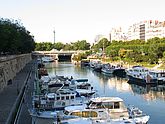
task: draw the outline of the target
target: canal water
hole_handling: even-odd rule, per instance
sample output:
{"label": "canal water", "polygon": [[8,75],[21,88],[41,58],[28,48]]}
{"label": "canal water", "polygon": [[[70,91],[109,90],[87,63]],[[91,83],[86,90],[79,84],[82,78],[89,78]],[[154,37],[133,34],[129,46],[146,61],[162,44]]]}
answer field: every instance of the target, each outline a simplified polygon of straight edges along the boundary
{"label": "canal water", "polygon": [[55,74],[71,78],[71,76],[78,79],[83,78],[87,78],[96,91],[99,96],[114,96],[119,97],[123,99],[126,105],[134,105],[140,108],[144,112],[149,115],[150,115],[150,119],[148,124],[165,124],[165,86],[162,85],[157,87],[146,87],[138,86],[134,84],[128,84],[128,79],[126,78],[117,77],[112,75],[107,75],[100,73],[95,72],[88,68],[77,66],[69,62],[53,62],[55,63],[50,63],[46,64],[46,67],[48,71],[49,75],[55,75]]}

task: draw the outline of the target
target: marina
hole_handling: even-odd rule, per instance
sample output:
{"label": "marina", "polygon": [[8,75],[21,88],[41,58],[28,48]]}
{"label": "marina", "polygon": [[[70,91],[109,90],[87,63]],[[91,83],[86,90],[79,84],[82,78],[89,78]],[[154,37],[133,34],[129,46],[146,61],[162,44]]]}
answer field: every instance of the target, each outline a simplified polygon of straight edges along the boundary
{"label": "marina", "polygon": [[[69,80],[71,76],[71,78],[82,79],[86,81],[90,82],[90,84],[93,88],[96,91],[95,96],[104,97],[119,97],[124,100],[125,105],[128,106],[132,105],[136,108],[140,109],[139,112],[143,112],[147,115],[149,115],[149,119],[148,124],[161,123],[162,122],[158,120],[163,120],[165,113],[164,115],[163,110],[160,114],[157,112],[164,108],[165,103],[164,100],[165,97],[164,94],[164,89],[165,91],[164,85],[160,85],[155,87],[149,86],[151,85],[144,86],[140,86],[136,84],[131,84],[127,82],[129,81],[128,77],[122,78],[123,77],[118,77],[110,74],[110,75],[94,71],[91,69],[87,67],[76,66],[70,62],[55,62],[51,63],[46,63],[45,66],[49,75],[52,76],[56,75],[63,76],[67,77]],[[62,118],[66,118],[68,117],[64,117]],[[133,123],[135,122],[131,122],[129,123]]]}

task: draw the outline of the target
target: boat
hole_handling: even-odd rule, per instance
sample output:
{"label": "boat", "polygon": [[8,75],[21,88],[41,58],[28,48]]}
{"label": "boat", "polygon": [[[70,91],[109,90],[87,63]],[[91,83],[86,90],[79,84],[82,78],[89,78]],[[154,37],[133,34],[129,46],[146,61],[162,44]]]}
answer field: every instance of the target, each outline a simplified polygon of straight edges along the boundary
{"label": "boat", "polygon": [[33,100],[34,108],[48,110],[62,110],[67,106],[72,105],[76,105],[84,103],[87,103],[88,99],[84,97],[79,96],[75,91],[72,91],[68,89],[61,89],[59,90],[55,93],[50,93],[39,95],[37,95],[33,96]]}
{"label": "boat", "polygon": [[101,71],[104,73],[109,74],[113,74],[115,69],[115,66],[111,66],[108,62],[108,64],[103,64]]}
{"label": "boat", "polygon": [[[94,119],[102,119],[104,120],[109,117],[112,121],[116,121],[117,122],[121,120],[127,120],[131,119],[133,122],[137,123],[141,123],[146,124],[149,120],[150,117],[147,115],[143,114],[143,112],[139,109],[137,109],[141,112],[140,115],[137,111],[137,115],[133,114],[133,111],[136,109],[131,108],[127,108],[124,104],[123,100],[121,98],[117,97],[99,97],[95,98],[91,98],[89,102],[86,104],[79,105],[75,106],[71,106],[65,107],[65,109],[64,114],[84,117],[91,117]],[[134,114],[136,112],[135,110]],[[108,115],[107,113],[108,111]]]}
{"label": "boat", "polygon": [[158,85],[165,84],[165,71],[157,70],[150,70],[149,73],[152,77],[157,79],[157,83]]}
{"label": "boat", "polygon": [[57,112],[55,111],[51,111],[37,110],[32,109],[30,110],[29,111],[29,112],[32,118],[32,124],[54,124],[52,123],[56,124],[57,123],[53,123],[56,122],[58,121],[57,117],[58,118]]}
{"label": "boat", "polygon": [[90,66],[90,60],[86,59],[82,59],[84,60],[81,60],[81,67],[86,67]]}
{"label": "boat", "polygon": [[54,59],[52,57],[44,56],[46,57],[42,57],[41,60],[42,62],[46,63],[50,62],[54,62]]}
{"label": "boat", "polygon": [[91,61],[90,62],[90,69],[91,67],[94,71],[101,72],[102,66],[102,64],[100,60],[93,60]]}
{"label": "boat", "polygon": [[119,65],[112,65],[108,63],[107,64],[103,64],[102,69],[101,68],[102,73],[107,74],[112,74],[118,76],[122,76],[122,77],[126,75],[125,69]]}
{"label": "boat", "polygon": [[130,105],[128,108],[129,115],[130,117],[128,118],[133,118],[135,120],[136,124],[141,124],[139,123],[147,124],[148,121],[150,117],[145,114],[137,107]]}
{"label": "boat", "polygon": [[89,108],[96,109],[103,109],[108,108],[109,111],[110,109],[110,118],[113,119],[117,119],[121,118],[128,119],[129,117],[129,116],[126,106],[124,104],[123,100],[121,98],[117,97],[97,97],[95,98],[91,98],[87,105],[88,105]]}
{"label": "boat", "polygon": [[157,80],[156,78],[149,74],[149,70],[148,69],[141,66],[134,66],[131,68],[126,70],[127,75],[129,79],[129,82],[138,84],[139,85],[155,84],[156,84]]}
{"label": "boat", "polygon": [[91,96],[97,92],[93,89],[93,88],[89,82],[88,84],[88,79],[75,79],[77,80],[73,79],[72,79],[69,88],[70,86],[70,89],[74,90],[79,93],[80,96],[90,97]]}
{"label": "boat", "polygon": [[102,109],[98,109],[88,108],[87,105],[83,104],[85,105],[70,106],[66,107],[64,111],[64,115],[69,117],[72,118],[76,117],[85,118],[90,118],[91,120],[91,124],[99,124],[97,123],[104,124],[124,124],[126,123],[131,124],[135,124],[134,120],[130,119],[124,119],[112,120],[109,115],[108,110],[109,109],[105,109],[107,108],[100,110]]}

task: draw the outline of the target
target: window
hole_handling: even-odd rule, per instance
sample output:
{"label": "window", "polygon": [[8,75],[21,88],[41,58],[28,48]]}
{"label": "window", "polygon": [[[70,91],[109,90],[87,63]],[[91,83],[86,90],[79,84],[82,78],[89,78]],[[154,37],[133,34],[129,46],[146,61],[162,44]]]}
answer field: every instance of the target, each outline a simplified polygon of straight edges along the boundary
{"label": "window", "polygon": [[71,96],[71,99],[74,99],[74,96]]}
{"label": "window", "polygon": [[72,112],[71,115],[75,115],[76,116],[88,118],[89,117],[97,117],[98,116],[97,112],[93,111],[82,111],[80,112]]}
{"label": "window", "polygon": [[70,99],[69,98],[69,96],[66,96],[66,100]]}
{"label": "window", "polygon": [[65,97],[63,96],[62,95],[61,100],[64,100]]}
{"label": "window", "polygon": [[67,115],[69,114],[69,112],[65,110],[64,109],[64,114]]}
{"label": "window", "polygon": [[114,109],[116,109],[120,108],[119,103],[120,102],[114,102]]}
{"label": "window", "polygon": [[57,97],[57,100],[60,100],[60,97]]}

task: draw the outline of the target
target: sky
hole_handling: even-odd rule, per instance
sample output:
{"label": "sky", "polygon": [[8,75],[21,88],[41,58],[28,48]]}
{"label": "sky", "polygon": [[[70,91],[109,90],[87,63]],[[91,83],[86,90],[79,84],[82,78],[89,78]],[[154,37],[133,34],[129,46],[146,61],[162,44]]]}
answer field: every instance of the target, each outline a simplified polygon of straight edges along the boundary
{"label": "sky", "polygon": [[96,35],[102,34],[108,37],[110,32],[113,27],[122,27],[126,30],[128,26],[132,25],[134,23],[145,20],[158,20],[162,21],[165,20],[164,11],[165,13],[165,1],[161,0],[0,0],[0,18],[7,18],[12,19],[19,20],[34,37],[36,42],[54,42],[54,35],[53,31],[55,30],[55,42],[62,42],[64,43],[75,42],[78,40],[85,40],[90,43],[94,42]]}

